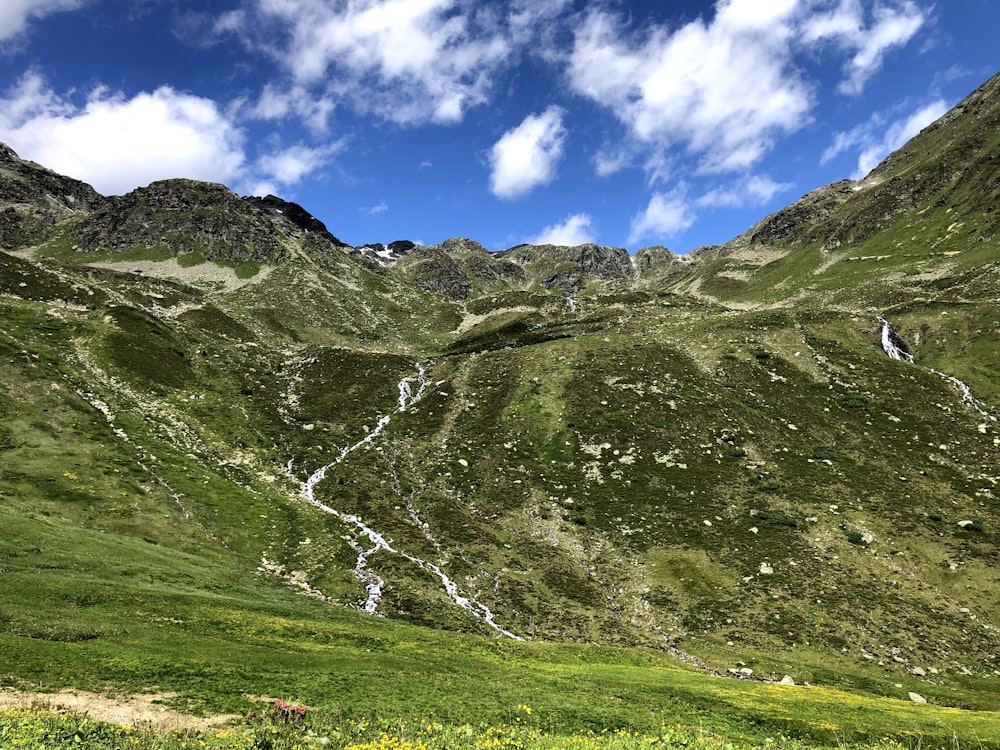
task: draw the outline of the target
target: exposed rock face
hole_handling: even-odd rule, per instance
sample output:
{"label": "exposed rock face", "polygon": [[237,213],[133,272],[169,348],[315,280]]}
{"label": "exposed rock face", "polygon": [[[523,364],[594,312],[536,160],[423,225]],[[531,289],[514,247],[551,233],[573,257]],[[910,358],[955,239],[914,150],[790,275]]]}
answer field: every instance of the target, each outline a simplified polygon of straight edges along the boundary
{"label": "exposed rock face", "polygon": [[479,243],[466,238],[450,238],[435,246],[411,247],[402,265],[412,281],[425,290],[444,294],[455,299],[467,299],[475,289],[498,288],[510,283],[521,284],[527,279],[523,267],[490,253]]}
{"label": "exposed rock face", "polygon": [[426,291],[439,293],[452,298],[462,300],[467,299],[472,289],[472,286],[460,263],[448,253],[439,247],[427,247],[410,256],[411,262],[407,267],[408,274],[415,284]]}
{"label": "exposed rock face", "polygon": [[541,246],[521,245],[498,253],[496,257],[523,267],[528,277],[536,279],[547,288],[557,289],[564,294],[572,294],[580,291],[592,280],[614,281],[635,278],[635,273],[630,256],[624,248],[608,247],[591,244],[572,247],[545,245]]}
{"label": "exposed rock face", "polygon": [[111,199],[76,226],[74,230],[81,249],[119,252],[138,247],[166,247],[175,255],[198,251],[209,260],[275,262],[287,259],[289,252],[268,213],[235,195],[223,185],[183,179],[157,181],[120,197]]}
{"label": "exposed rock face", "polygon": [[301,205],[284,200],[272,194],[262,198],[254,196],[247,196],[245,200],[279,220],[283,219],[297,228],[304,231],[319,234],[336,246],[345,246],[345,243],[329,232],[325,224],[305,210]]}
{"label": "exposed rock face", "polygon": [[565,270],[590,277],[608,280],[633,278],[634,271],[628,252],[623,248],[601,246],[594,244],[585,244],[580,246],[570,247],[547,245],[538,246],[522,245],[497,253],[498,257],[526,266],[549,263],[556,264],[566,264],[573,268]]}
{"label": "exposed rock face", "polygon": [[383,265],[391,264],[420,248],[416,243],[406,240],[397,240],[386,245],[379,243],[368,243],[355,247],[350,250],[351,255],[367,261],[371,261]]}
{"label": "exposed rock face", "polygon": [[484,252],[471,254],[466,259],[466,267],[470,276],[482,282],[488,283],[497,282],[508,282],[523,283],[526,278],[525,270],[514,263],[501,259]]}
{"label": "exposed rock face", "polygon": [[84,182],[60,175],[35,163],[21,159],[10,147],[0,143],[0,248],[15,249],[32,246],[50,238],[55,234],[57,225],[64,220],[93,209],[107,200]]}
{"label": "exposed rock face", "polygon": [[662,246],[650,246],[639,249],[631,259],[636,273],[641,277],[656,277],[664,281],[670,281],[687,273],[689,266],[681,257]]}

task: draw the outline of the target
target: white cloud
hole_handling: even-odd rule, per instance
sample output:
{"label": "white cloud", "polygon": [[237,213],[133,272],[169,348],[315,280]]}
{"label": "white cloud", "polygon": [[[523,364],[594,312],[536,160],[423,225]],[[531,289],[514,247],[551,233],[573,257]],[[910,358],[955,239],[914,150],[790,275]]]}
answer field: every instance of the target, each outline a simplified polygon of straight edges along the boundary
{"label": "white cloud", "polygon": [[738,0],[719,1],[715,18],[709,24],[700,18],[671,31],[667,26],[652,25],[640,37],[630,38],[619,19],[603,10],[591,11],[577,30],[568,68],[570,86],[577,92],[612,110],[628,129],[630,135],[658,162],[662,162],[662,151],[680,145],[698,157],[700,168],[708,173],[742,169],[754,163],[767,152],[778,134],[795,130],[807,122],[811,101],[809,89],[792,69],[789,39],[794,30],[790,21],[795,4],[789,0],[764,4]]}
{"label": "white cloud", "polygon": [[888,51],[909,41],[927,19],[913,0],[876,0],[868,19],[860,0],[716,0],[713,16],[699,18],[675,27],[653,22],[637,32],[603,4],[581,15],[565,68],[571,89],[612,111],[627,129],[627,138],[604,149],[596,162],[599,173],[608,174],[636,161],[644,165],[653,183],[664,181],[677,150],[694,157],[701,173],[743,171],[767,155],[778,139],[810,123],[817,94],[817,85],[807,80],[799,58],[827,53],[839,54],[847,78],[839,85],[842,92],[857,94],[881,65]]}
{"label": "white cloud", "polygon": [[807,19],[803,27],[802,38],[807,43],[829,41],[853,54],[843,65],[847,77],[837,89],[842,93],[852,95],[860,94],[866,83],[880,68],[886,53],[893,48],[906,45],[926,22],[928,16],[911,0],[877,0],[872,11],[873,23],[866,28],[863,8],[859,0],[839,0],[837,7],[829,11],[817,13]]}
{"label": "white cloud", "polygon": [[37,73],[28,73],[0,102],[0,137],[22,155],[62,173],[87,181],[104,194],[119,194],[158,179],[180,177],[222,182],[236,178],[244,167],[243,134],[211,100],[179,92],[167,86],[129,98],[103,87],[94,88],[81,107],[55,94]]}
{"label": "white cloud", "polygon": [[58,12],[72,10],[80,7],[88,0],[3,0],[3,7],[0,13],[0,41],[5,41],[16,37],[25,31],[30,20],[39,18]]}
{"label": "white cloud", "polygon": [[508,199],[520,196],[540,185],[546,184],[553,179],[557,165],[562,155],[566,134],[563,124],[563,110],[553,106],[541,113],[527,116],[520,125],[506,132],[492,147],[489,159],[492,169],[490,188],[494,195]]}
{"label": "white cloud", "polygon": [[864,177],[892,152],[898,149],[915,136],[924,128],[945,114],[950,108],[946,100],[938,99],[925,105],[905,116],[890,122],[885,114],[877,113],[867,122],[860,125],[849,131],[837,133],[832,144],[826,149],[820,161],[824,164],[843,153],[854,150],[858,152],[857,166],[852,176],[853,179],[860,179]]}
{"label": "white cloud", "polygon": [[348,99],[358,111],[371,112],[387,120],[408,124],[430,121],[446,123],[460,121],[468,107],[485,102],[494,74],[508,63],[512,43],[493,9],[455,0],[355,0],[332,2],[325,0],[254,0],[250,8],[221,15],[215,29],[220,33],[239,33],[253,49],[267,52],[294,78],[296,84],[312,90],[319,84],[327,93]]}
{"label": "white cloud", "polygon": [[569,216],[562,222],[545,227],[539,234],[529,241],[530,244],[539,245],[555,245],[572,247],[596,242],[591,215],[584,213],[580,213]]}
{"label": "white cloud", "polygon": [[376,205],[360,209],[362,213],[369,216],[375,216],[380,215],[388,211],[389,209],[388,203],[383,199]]}
{"label": "white cloud", "polygon": [[741,180],[735,184],[725,188],[717,188],[703,195],[697,199],[696,204],[701,207],[715,207],[738,208],[748,206],[759,206],[767,204],[776,195],[794,187],[791,183],[779,183],[765,175],[756,175]]}
{"label": "white cloud", "polygon": [[658,241],[672,236],[692,226],[695,220],[695,216],[691,209],[683,187],[666,193],[654,193],[647,207],[632,219],[628,243],[633,246],[648,237]]}
{"label": "white cloud", "polygon": [[342,145],[339,141],[327,146],[318,148],[311,148],[301,145],[296,145],[274,153],[264,155],[258,159],[256,165],[257,171],[279,184],[288,186],[296,184],[303,178],[328,162],[331,156],[340,150]]}
{"label": "white cloud", "polygon": [[269,82],[264,88],[256,102],[252,105],[244,108],[246,118],[271,121],[281,120],[295,114],[313,133],[322,134],[328,129],[329,119],[336,107],[332,96],[311,94],[304,86],[292,85],[283,89]]}

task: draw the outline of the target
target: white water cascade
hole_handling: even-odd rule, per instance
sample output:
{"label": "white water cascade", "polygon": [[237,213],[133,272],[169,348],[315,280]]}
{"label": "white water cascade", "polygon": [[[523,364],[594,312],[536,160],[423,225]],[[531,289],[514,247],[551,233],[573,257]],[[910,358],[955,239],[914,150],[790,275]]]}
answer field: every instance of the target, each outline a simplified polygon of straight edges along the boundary
{"label": "white water cascade", "polygon": [[931,371],[950,382],[958,388],[962,394],[962,402],[970,406],[984,417],[994,422],[998,419],[989,413],[981,402],[972,395],[971,389],[966,383],[955,377],[932,368]]}
{"label": "white water cascade", "polygon": [[568,304],[569,312],[574,313],[577,308],[575,301],[570,296],[566,296],[566,300]]}
{"label": "white water cascade", "polygon": [[[358,516],[336,510],[315,497],[315,486],[325,478],[327,471],[341,463],[353,452],[370,443],[384,431],[394,415],[405,411],[423,397],[427,387],[427,382],[423,366],[418,364],[416,379],[418,386],[417,393],[412,392],[411,378],[405,378],[398,383],[399,397],[396,410],[390,414],[381,416],[373,429],[358,442],[341,450],[334,460],[313,472],[302,485],[302,494],[311,505],[339,519],[346,524],[355,527],[359,535],[368,539],[372,546],[359,552],[354,573],[366,588],[367,596],[361,607],[366,613],[376,615],[385,582],[367,567],[368,559],[379,550],[398,555],[424,570],[431,572],[439,579],[446,593],[455,604],[484,622],[501,635],[517,641],[525,640],[500,626],[489,608],[475,599],[461,595],[457,584],[438,566],[396,548],[381,534],[368,525]],[[290,474],[292,466],[291,460],[287,466]]]}
{"label": "white water cascade", "polygon": [[[989,413],[981,402],[972,395],[971,389],[966,383],[955,377],[934,369],[930,368],[931,372],[949,381],[959,389],[962,395],[962,402],[970,406],[984,417],[996,423],[997,418]],[[897,346],[893,340],[894,331],[891,326],[881,315],[878,319],[882,324],[881,340],[883,349],[891,359],[913,362],[913,356]]]}
{"label": "white water cascade", "polygon": [[883,349],[890,359],[909,362],[913,363],[913,356],[896,345],[893,339],[894,332],[891,326],[886,319],[880,316],[878,319],[882,324],[881,341]]}

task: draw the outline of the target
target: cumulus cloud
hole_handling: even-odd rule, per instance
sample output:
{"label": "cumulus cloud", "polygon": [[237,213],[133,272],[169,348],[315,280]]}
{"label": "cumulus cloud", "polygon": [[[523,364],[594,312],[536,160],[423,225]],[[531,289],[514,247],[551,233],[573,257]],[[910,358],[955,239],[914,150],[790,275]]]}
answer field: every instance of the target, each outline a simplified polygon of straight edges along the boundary
{"label": "cumulus cloud", "polygon": [[858,161],[852,179],[861,179],[879,164],[887,155],[901,147],[920,132],[924,128],[945,114],[951,108],[944,99],[937,99],[900,118],[891,121],[885,114],[877,113],[868,121],[848,131],[837,133],[832,144],[826,149],[821,159],[821,163],[827,163],[844,152],[853,151],[858,152]]}
{"label": "cumulus cloud", "polygon": [[563,123],[563,110],[557,107],[550,107],[542,113],[529,115],[516,127],[506,132],[492,147],[489,158],[492,169],[489,188],[497,197],[509,199],[523,195],[539,185],[547,184],[553,179],[558,163],[562,156],[566,133]]}
{"label": "cumulus cloud", "polygon": [[539,245],[555,245],[572,247],[596,242],[592,218],[588,213],[580,213],[569,216],[562,222],[545,227],[539,234],[529,241],[530,244]]}
{"label": "cumulus cloud", "polygon": [[0,42],[15,38],[26,30],[30,20],[42,18],[53,13],[71,10],[81,7],[87,0],[4,0],[3,9],[0,13]]}
{"label": "cumulus cloud", "polygon": [[460,121],[468,107],[484,102],[496,72],[506,64],[511,50],[510,36],[492,8],[453,0],[354,0],[334,3],[327,0],[254,0],[249,7],[220,16],[215,28],[218,33],[237,33],[254,49],[269,53],[299,85],[311,88],[322,83],[332,93],[351,100],[355,108],[398,123],[415,124],[430,121],[445,123]]}
{"label": "cumulus cloud", "polygon": [[841,92],[858,93],[892,48],[906,43],[924,23],[926,17],[912,1],[877,0],[868,19],[859,0],[717,0],[712,18],[701,17],[676,27],[654,23],[635,33],[624,19],[600,5],[584,14],[576,30],[565,70],[572,90],[611,110],[626,128],[631,143],[606,149],[596,166],[605,175],[633,162],[629,153],[645,155],[641,160],[655,183],[669,175],[667,155],[677,149],[694,157],[701,174],[746,170],[770,151],[778,139],[808,124],[815,101],[815,85],[805,79],[797,58],[832,49],[847,57]]}
{"label": "cumulus cloud", "polygon": [[643,148],[654,152],[680,145],[698,157],[702,171],[713,172],[743,169],[766,154],[778,134],[795,130],[807,121],[811,102],[809,89],[791,69],[790,38],[794,31],[791,21],[796,4],[790,0],[763,4],[741,0],[718,2],[715,17],[710,23],[700,18],[672,31],[667,26],[653,25],[640,36],[630,36],[619,18],[604,10],[591,11],[577,30],[568,67],[569,82],[575,91],[612,110]]}
{"label": "cumulus cloud", "polygon": [[177,91],[167,86],[129,98],[103,87],[94,88],[81,107],[54,93],[37,73],[28,73],[0,102],[0,139],[10,144],[16,151],[57,171],[87,181],[102,193],[119,194],[158,179],[181,176],[212,181],[227,181],[239,176],[244,166],[243,134],[219,109],[213,101]]}
{"label": "cumulus cloud", "polygon": [[633,246],[646,239],[661,240],[677,234],[693,225],[696,217],[691,209],[684,188],[679,188],[669,192],[653,194],[646,208],[634,217],[631,222],[628,243]]}

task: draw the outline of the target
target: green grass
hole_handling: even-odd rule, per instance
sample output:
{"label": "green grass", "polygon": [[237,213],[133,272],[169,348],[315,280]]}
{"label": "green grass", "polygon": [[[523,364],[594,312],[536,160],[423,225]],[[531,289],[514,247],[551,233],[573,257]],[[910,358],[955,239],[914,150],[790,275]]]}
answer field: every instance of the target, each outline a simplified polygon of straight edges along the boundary
{"label": "green grass", "polygon": [[[433,716],[416,721],[348,720],[278,700],[271,707],[249,712],[245,720],[205,730],[167,730],[118,726],[74,712],[51,713],[43,708],[0,711],[0,737],[14,747],[79,748],[86,750],[106,750],[132,747],[171,750],[196,747],[223,750],[299,750],[310,747],[327,747],[348,750],[449,750],[461,748],[528,750],[642,750],[646,748],[705,750],[741,750],[745,748],[779,747],[792,748],[813,747],[779,735],[760,742],[735,741],[702,728],[672,723],[647,732],[626,729],[570,732],[546,729],[543,722],[528,704],[510,709],[515,716],[506,723],[445,724]],[[862,743],[832,742],[825,746],[847,750],[902,750],[906,745],[891,739]]]}
{"label": "green grass", "polygon": [[194,251],[176,256],[177,264],[184,268],[197,266],[207,262],[204,256],[201,252]]}

